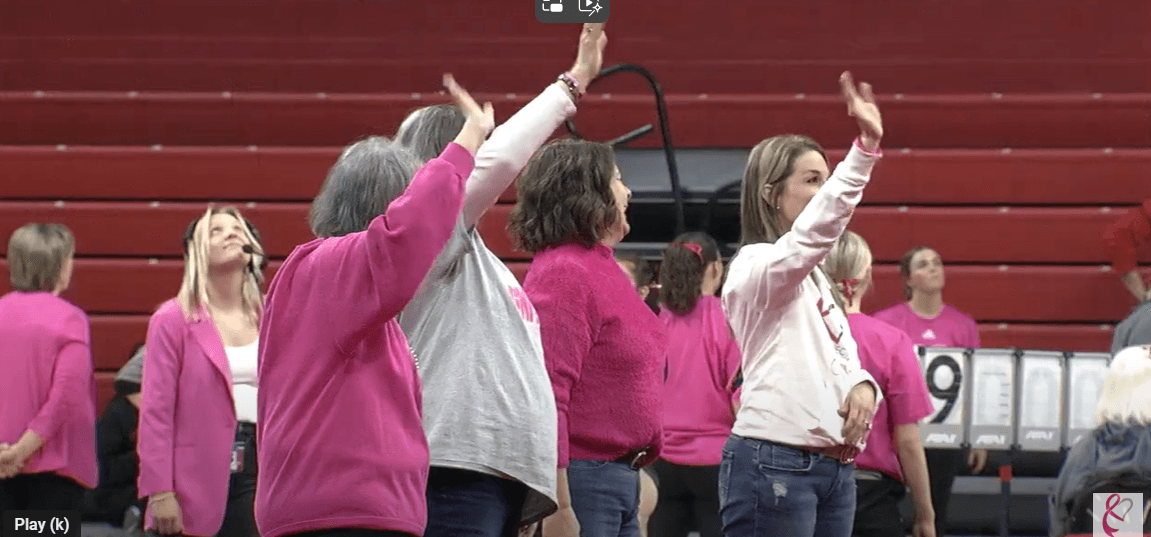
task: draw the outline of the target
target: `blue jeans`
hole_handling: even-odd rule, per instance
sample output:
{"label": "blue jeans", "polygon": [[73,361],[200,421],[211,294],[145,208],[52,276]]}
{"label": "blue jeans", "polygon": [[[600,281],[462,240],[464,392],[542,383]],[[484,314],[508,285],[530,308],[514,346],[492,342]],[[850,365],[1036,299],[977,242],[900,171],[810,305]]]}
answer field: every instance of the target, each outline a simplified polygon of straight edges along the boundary
{"label": "blue jeans", "polygon": [[528,487],[522,483],[479,472],[441,467],[431,467],[429,473],[427,496],[428,520],[424,537],[493,537],[516,536],[524,505],[528,492]]}
{"label": "blue jeans", "polygon": [[638,515],[640,482],[639,472],[626,463],[588,460],[571,460],[568,469],[568,480],[572,506],[579,523],[582,537],[639,537]]}
{"label": "blue jeans", "polygon": [[719,475],[720,514],[724,525],[724,537],[851,537],[856,502],[856,488],[853,465],[844,465],[834,459],[768,441],[741,437],[733,434],[724,446]]}

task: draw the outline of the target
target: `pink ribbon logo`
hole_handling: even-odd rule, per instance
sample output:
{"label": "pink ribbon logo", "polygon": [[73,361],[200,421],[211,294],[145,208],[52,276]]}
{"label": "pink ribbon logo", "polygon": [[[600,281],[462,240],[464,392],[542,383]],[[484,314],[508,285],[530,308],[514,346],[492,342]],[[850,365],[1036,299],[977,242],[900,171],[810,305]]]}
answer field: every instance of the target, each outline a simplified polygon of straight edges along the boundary
{"label": "pink ribbon logo", "polygon": [[[1118,528],[1111,527],[1109,523],[1109,518],[1113,517],[1120,523],[1126,522],[1127,516],[1132,510],[1134,503],[1130,498],[1125,499],[1121,499],[1119,494],[1111,494],[1106,501],[1106,510],[1103,516],[1102,524],[1104,531],[1108,537],[1114,537]],[[1126,509],[1121,515],[1116,512],[1116,508],[1126,505]]]}

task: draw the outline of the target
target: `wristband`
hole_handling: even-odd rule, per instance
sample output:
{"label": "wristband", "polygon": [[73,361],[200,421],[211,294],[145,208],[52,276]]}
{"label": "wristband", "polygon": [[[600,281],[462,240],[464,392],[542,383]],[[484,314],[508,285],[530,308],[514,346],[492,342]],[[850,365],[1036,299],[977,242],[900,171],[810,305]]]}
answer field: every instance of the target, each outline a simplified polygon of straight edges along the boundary
{"label": "wristband", "polygon": [[875,158],[878,158],[883,156],[882,148],[878,147],[873,151],[866,148],[862,145],[860,136],[853,141],[853,145],[863,153],[868,156]]}

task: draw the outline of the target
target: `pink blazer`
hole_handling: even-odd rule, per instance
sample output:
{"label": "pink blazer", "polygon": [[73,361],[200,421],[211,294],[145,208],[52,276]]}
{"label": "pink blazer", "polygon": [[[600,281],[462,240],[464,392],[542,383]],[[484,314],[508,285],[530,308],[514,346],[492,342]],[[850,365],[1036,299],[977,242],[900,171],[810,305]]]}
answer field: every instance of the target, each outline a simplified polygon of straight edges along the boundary
{"label": "pink blazer", "polygon": [[[229,487],[231,456],[237,425],[232,394],[232,377],[222,341],[206,310],[201,309],[198,322],[186,322],[177,300],[164,302],[150,320],[147,335],[142,377],[142,395],[137,448],[139,459],[139,496],[146,497],[159,492],[175,491],[182,510],[185,535],[214,536],[222,525]],[[145,529],[153,529],[154,523],[150,507],[145,517]]]}
{"label": "pink blazer", "polygon": [[69,477],[90,488],[98,484],[95,438],[96,396],[88,317],[82,310],[63,299],[46,292],[11,292],[0,298],[0,380],[0,442],[14,444],[26,430],[32,430],[45,439],[45,445],[26,462],[24,473],[52,472]]}

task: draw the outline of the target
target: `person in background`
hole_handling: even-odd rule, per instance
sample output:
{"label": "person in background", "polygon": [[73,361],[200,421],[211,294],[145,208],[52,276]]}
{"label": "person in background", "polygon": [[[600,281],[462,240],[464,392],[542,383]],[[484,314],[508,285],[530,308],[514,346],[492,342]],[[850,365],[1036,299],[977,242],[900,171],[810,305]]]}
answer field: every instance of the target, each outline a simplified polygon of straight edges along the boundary
{"label": "person in background", "polygon": [[75,242],[71,231],[63,225],[34,223],[20,227],[10,236],[6,258],[12,291],[0,298],[0,424],[0,512],[11,510],[79,510],[85,489],[96,486],[98,479],[95,439],[96,397],[89,319],[82,310],[59,296],[71,283]]}
{"label": "person in background", "polygon": [[[1140,476],[1144,484],[1151,484],[1151,346],[1128,347],[1114,356],[1104,377],[1104,386],[1095,411],[1096,428],[1073,446],[1061,468],[1049,501],[1050,537],[1062,537],[1070,532],[1072,521],[1072,507],[1077,498],[1109,479],[1128,473]],[[1084,521],[1087,527],[1091,526],[1090,521]],[[1133,511],[1138,512],[1139,506],[1134,506]]]}
{"label": "person in background", "polygon": [[137,485],[139,470],[139,461],[136,449],[141,392],[141,381],[145,347],[142,343],[136,349],[129,361],[119,370],[114,378],[115,396],[110,400],[97,422],[97,445],[100,475],[99,486],[86,494],[82,516],[87,521],[103,522],[118,527],[122,526],[130,508],[135,507],[142,509],[143,503],[138,500]]}
{"label": "person in background", "polygon": [[614,255],[617,263],[629,278],[641,298],[647,301],[653,289],[658,289],[659,285],[654,282],[654,274],[650,263],[634,252],[626,252],[616,251]]}
{"label": "person in background", "polygon": [[520,249],[535,254],[523,286],[539,315],[544,354],[555,395],[559,427],[557,482],[560,510],[544,521],[545,536],[577,537],[581,528],[587,536],[638,536],[639,469],[652,463],[661,452],[660,399],[666,344],[663,327],[615,261],[612,251],[629,231],[626,213],[630,193],[622,180],[612,149],[605,144],[579,140],[559,140],[540,148],[517,182],[517,201],[509,219],[509,231]]}
{"label": "person in background", "polygon": [[910,338],[899,329],[861,313],[861,301],[872,288],[872,254],[866,241],[854,232],[846,230],[824,262],[824,269],[843,295],[851,333],[857,343],[861,364],[876,379],[886,399],[878,405],[867,447],[856,458],[857,503],[853,533],[854,537],[901,537],[905,535],[898,504],[906,492],[905,482],[911,489],[915,510],[912,537],[936,537],[934,509],[931,503],[928,471],[918,423],[933,412],[929,392]]}
{"label": "person in background", "polygon": [[[576,80],[576,88],[585,88],[599,73],[607,40],[601,25],[588,24],[580,31],[575,64],[532,101],[495,130],[476,155],[476,164],[466,184],[462,217],[418,293],[399,315],[399,323],[418,358],[423,390],[423,422],[430,449],[430,468],[427,493],[428,525],[424,537],[513,537],[519,526],[535,522],[556,511],[556,406],[544,359],[538,315],[511,271],[486,245],[475,227],[485,212],[500,198],[536,151],[565,119],[574,114],[580,96],[565,80]],[[404,123],[396,137],[423,159],[447,145],[459,132],[465,117],[456,107],[417,110]],[[449,121],[453,112],[460,121]]]}
{"label": "person in background", "polygon": [[840,298],[819,266],[848,223],[879,158],[884,125],[869,84],[855,85],[849,72],[842,73],[839,83],[849,116],[854,117],[861,133],[844,159],[830,174],[825,153],[819,144],[805,136],[783,135],[763,140],[751,150],[743,176],[740,207],[741,247],[731,262],[722,293],[722,304],[742,354],[740,404],[732,434],[723,448],[718,488],[725,536],[848,537],[852,528],[856,499],[852,462],[864,445],[876,405],[883,395],[872,377],[861,367]]}
{"label": "person in background", "polygon": [[405,147],[376,135],[349,145],[335,162],[310,208],[310,224],[316,239],[296,247],[280,267],[269,288],[260,330],[257,442],[260,469],[256,502],[257,522],[263,537],[305,533],[309,535],[420,536],[426,529],[429,452],[422,421],[422,396],[418,363],[396,318],[418,291],[459,221],[465,198],[466,181],[475,167],[475,155],[495,125],[492,105],[480,106],[447,74],[443,83],[466,118],[463,128],[439,156],[422,164]]}
{"label": "person in background", "polygon": [[[978,326],[972,317],[944,302],[942,294],[945,284],[944,266],[940,253],[927,246],[918,246],[905,253],[898,264],[903,279],[906,301],[873,313],[872,317],[904,331],[915,345],[966,348],[980,348]],[[956,475],[964,468],[964,460],[969,471],[974,474],[983,473],[989,453],[984,449],[970,449],[965,458],[962,450],[941,448],[926,449],[927,463],[931,480],[931,493],[935,514],[936,534],[945,535],[952,488]]]}
{"label": "person in background", "polygon": [[[651,518],[658,505],[659,499],[658,488],[659,484],[658,477],[652,466],[646,466],[641,469],[640,478],[640,491],[638,521],[641,537],[648,537]],[[646,301],[652,288],[653,273],[650,264],[636,253],[630,252],[623,252],[616,250],[615,255],[616,262],[628,277],[633,286],[642,298]]]}
{"label": "person in background", "polygon": [[1139,206],[1132,209],[1106,229],[1103,234],[1103,240],[1113,272],[1119,274],[1121,281],[1137,303],[1141,304],[1147,301],[1151,295],[1144,279],[1137,270],[1140,251],[1151,241],[1151,199],[1147,199]]}
{"label": "person in background", "polygon": [[139,458],[138,493],[147,499],[144,529],[167,535],[175,534],[229,537],[257,536],[253,508],[257,470],[255,452],[258,328],[263,308],[261,260],[264,254],[257,230],[233,207],[211,207],[190,223],[184,235],[184,277],[176,297],[161,304],[149,321],[144,358],[137,450]]}
{"label": "person in background", "polygon": [[653,516],[652,536],[657,537],[685,537],[694,530],[702,537],[720,537],[722,533],[717,486],[722,449],[734,422],[729,385],[740,362],[739,348],[732,335],[717,294],[723,277],[723,264],[716,241],[706,233],[692,232],[679,235],[665,250],[660,270],[660,318],[666,326],[669,342],[668,362],[665,376],[663,420],[664,451],[654,467],[659,478],[661,500]]}

